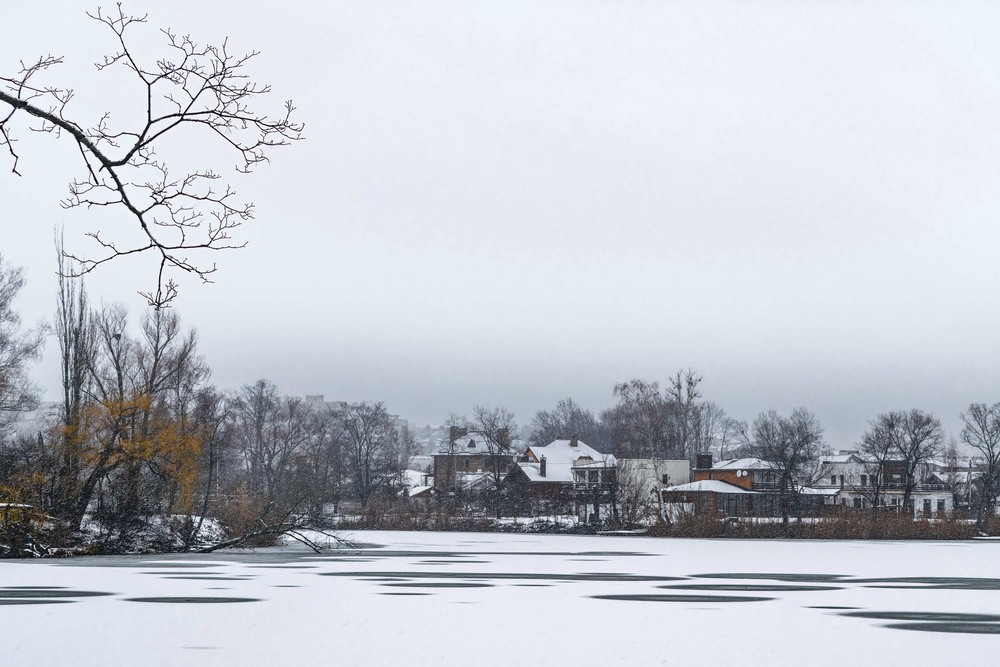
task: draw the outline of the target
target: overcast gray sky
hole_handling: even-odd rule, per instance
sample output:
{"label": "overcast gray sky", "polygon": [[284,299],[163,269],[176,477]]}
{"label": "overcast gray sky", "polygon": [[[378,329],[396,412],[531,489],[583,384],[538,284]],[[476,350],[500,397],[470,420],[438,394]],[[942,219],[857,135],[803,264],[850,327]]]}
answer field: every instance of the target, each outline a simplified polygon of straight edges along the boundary
{"label": "overcast gray sky", "polygon": [[[438,422],[477,403],[510,406],[523,424],[567,395],[595,411],[610,404],[613,383],[636,377],[659,381],[682,367],[702,372],[704,393],[740,419],[804,404],[819,416],[834,447],[849,447],[879,411],[917,407],[933,411],[956,436],[959,412],[971,401],[1000,401],[998,322],[1000,175],[1000,4],[993,2],[445,2],[290,2],[173,0],[169,3],[129,2],[125,9],[150,13],[150,28],[164,26],[207,42],[229,36],[231,48],[262,51],[251,70],[274,87],[274,105],[292,97],[306,123],[306,141],[275,153],[272,165],[232,183],[257,205],[257,220],[243,229],[249,248],[219,256],[215,285],[186,281],[176,310],[197,329],[217,383],[230,388],[266,376],[288,394],[322,393],[331,399],[378,399],[415,423]],[[116,224],[95,213],[61,210],[58,201],[79,165],[70,147],[47,136],[22,136],[20,177],[0,173],[1,253],[30,272],[20,307],[30,322],[49,317],[54,307],[53,227],[65,224],[70,247],[87,252],[83,231]],[[123,116],[136,109],[130,91],[106,82],[88,65],[113,45],[83,14],[90,2],[53,0],[45,4],[6,1],[0,68],[49,52],[68,58],[47,80],[78,89],[73,109],[92,120],[109,104]],[[127,302],[138,315],[154,266],[140,260],[110,265],[88,280],[95,300]],[[55,341],[37,374],[52,397],[57,393]]]}

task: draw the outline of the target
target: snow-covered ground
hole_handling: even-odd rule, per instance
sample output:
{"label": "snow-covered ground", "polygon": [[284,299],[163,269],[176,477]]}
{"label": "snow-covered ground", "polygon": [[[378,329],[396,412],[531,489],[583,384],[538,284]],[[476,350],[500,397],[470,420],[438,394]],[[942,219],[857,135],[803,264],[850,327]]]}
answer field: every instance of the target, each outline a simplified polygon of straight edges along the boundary
{"label": "snow-covered ground", "polygon": [[318,556],[297,547],[197,556],[83,558],[59,561],[5,562],[0,565],[0,665],[247,665],[477,665],[905,665],[993,664],[1000,649],[1000,542],[857,542],[700,540],[500,534],[367,532],[352,537],[379,547]]}

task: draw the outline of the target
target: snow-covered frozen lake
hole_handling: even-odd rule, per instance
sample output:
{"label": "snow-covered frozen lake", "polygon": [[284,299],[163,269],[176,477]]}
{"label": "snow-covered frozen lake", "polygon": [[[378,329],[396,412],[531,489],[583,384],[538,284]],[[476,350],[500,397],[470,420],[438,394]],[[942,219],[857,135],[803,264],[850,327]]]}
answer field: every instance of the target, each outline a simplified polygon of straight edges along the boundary
{"label": "snow-covered frozen lake", "polygon": [[352,535],[367,548],[320,556],[298,547],[192,556],[111,557],[0,563],[0,665],[245,665],[603,665],[947,665],[992,664],[1000,653],[1000,542],[745,541],[446,533],[365,532]]}

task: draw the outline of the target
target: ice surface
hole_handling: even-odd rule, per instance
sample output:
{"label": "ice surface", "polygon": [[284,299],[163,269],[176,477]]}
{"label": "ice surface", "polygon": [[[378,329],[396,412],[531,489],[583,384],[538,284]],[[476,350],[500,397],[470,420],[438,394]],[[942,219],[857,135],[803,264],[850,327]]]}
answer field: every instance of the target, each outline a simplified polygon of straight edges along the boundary
{"label": "ice surface", "polygon": [[752,541],[449,533],[364,532],[353,538],[379,547],[319,556],[295,547],[195,556],[119,557],[1,563],[0,568],[0,615],[4,637],[0,657],[1,665],[279,665],[604,665],[943,665],[988,664],[1000,648],[1000,544],[993,542]]}

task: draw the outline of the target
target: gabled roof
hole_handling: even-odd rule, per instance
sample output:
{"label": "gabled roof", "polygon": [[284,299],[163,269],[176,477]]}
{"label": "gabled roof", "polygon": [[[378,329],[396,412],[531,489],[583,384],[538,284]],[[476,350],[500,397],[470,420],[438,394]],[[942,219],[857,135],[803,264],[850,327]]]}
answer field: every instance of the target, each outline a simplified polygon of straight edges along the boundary
{"label": "gabled roof", "polygon": [[702,480],[679,485],[667,487],[662,490],[665,492],[703,492],[733,494],[756,494],[756,492],[744,489],[720,480]]}
{"label": "gabled roof", "polygon": [[572,483],[572,467],[567,464],[547,464],[546,469],[546,474],[543,478],[540,473],[540,464],[529,462],[520,462],[516,465],[527,478],[529,482],[550,483]]}
{"label": "gabled roof", "polygon": [[[457,456],[464,455],[490,455],[492,452],[486,440],[482,437],[471,434],[457,439],[454,444],[453,451],[449,443],[444,443],[435,454],[437,456],[453,454]],[[511,452],[501,452],[502,455],[507,455]]]}
{"label": "gabled roof", "polygon": [[865,463],[864,461],[857,453],[839,453],[823,456],[821,458],[821,462],[827,464]]}
{"label": "gabled roof", "polygon": [[[530,447],[527,451],[529,462],[518,462],[518,466],[530,482],[551,483],[573,483],[573,467],[593,467],[597,468],[614,467],[617,462],[614,456],[602,454],[582,441],[577,441],[574,446],[571,440],[554,440],[550,445]],[[546,474],[544,478],[540,473],[540,462],[543,456],[546,462]]]}
{"label": "gabled roof", "polygon": [[529,447],[526,453],[530,460],[537,462],[544,455],[549,465],[565,463],[572,464],[582,457],[587,457],[594,461],[607,461],[609,465],[615,465],[616,461],[615,457],[610,454],[606,455],[578,440],[574,446],[572,440],[561,439],[552,441],[549,445]]}
{"label": "gabled roof", "polygon": [[712,469],[762,469],[771,470],[776,468],[773,464],[758,458],[740,458],[720,461],[713,464]]}
{"label": "gabled roof", "polygon": [[807,487],[803,486],[798,488],[798,492],[803,495],[837,496],[841,490],[839,487],[822,488],[814,487]]}

